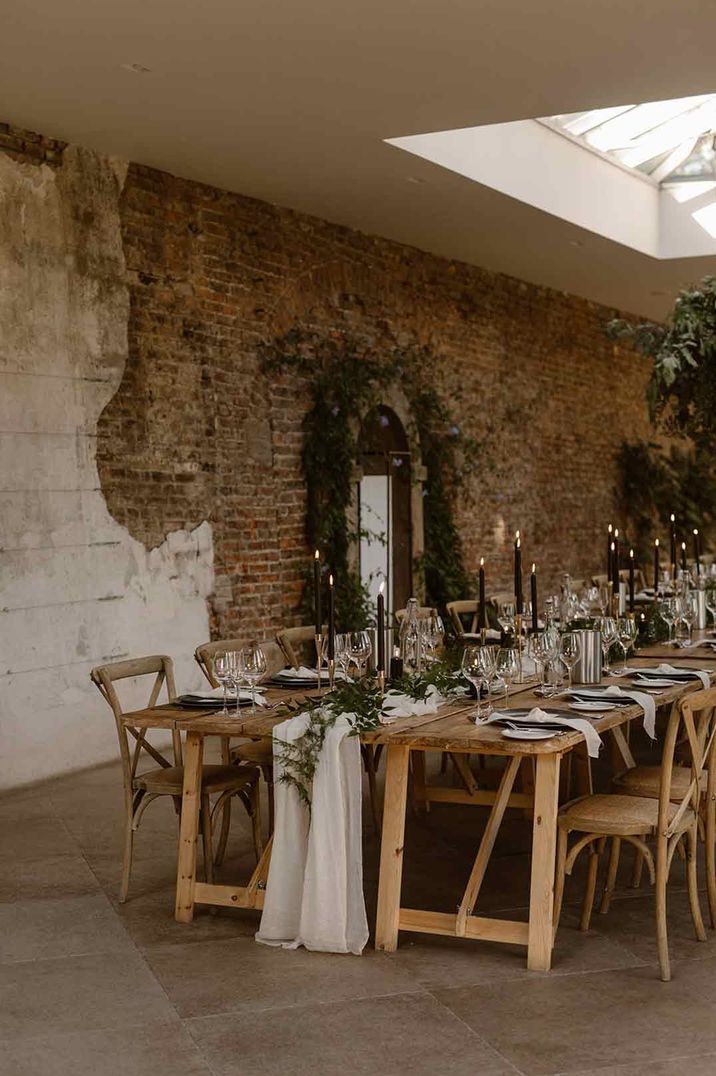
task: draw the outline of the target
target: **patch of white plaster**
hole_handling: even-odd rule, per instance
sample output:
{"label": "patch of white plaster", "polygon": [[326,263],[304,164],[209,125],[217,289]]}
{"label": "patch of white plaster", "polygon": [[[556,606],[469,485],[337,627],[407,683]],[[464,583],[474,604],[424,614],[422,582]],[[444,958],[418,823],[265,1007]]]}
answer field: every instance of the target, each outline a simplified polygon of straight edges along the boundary
{"label": "patch of white plaster", "polygon": [[[7,788],[117,757],[117,738],[111,713],[88,677],[95,664],[130,655],[166,653],[175,659],[179,690],[196,688],[202,679],[192,656],[195,646],[209,637],[207,598],[213,588],[213,547],[211,527],[206,521],[194,530],[172,532],[157,549],[147,550],[110,516],[100,486],[96,463],[96,434],[98,417],[119,386],[127,356],[128,297],[119,220],[119,197],[127,168],[122,164],[70,146],[59,170],[21,164],[0,153],[0,788]],[[148,689],[143,685],[128,684],[128,705],[142,705]]]}

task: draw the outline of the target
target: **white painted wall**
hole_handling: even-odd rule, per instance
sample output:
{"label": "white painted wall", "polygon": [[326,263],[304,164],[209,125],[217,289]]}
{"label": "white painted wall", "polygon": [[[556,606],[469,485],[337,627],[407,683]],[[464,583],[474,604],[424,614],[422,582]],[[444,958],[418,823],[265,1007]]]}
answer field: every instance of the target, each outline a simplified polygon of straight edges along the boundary
{"label": "white painted wall", "polygon": [[[210,637],[206,599],[213,586],[213,548],[210,524],[170,534],[160,547],[149,552],[110,516],[101,492],[95,458],[97,420],[120,382],[127,355],[128,294],[125,286],[118,204],[125,169],[86,150],[68,148],[60,170],[21,164],[0,153],[0,788],[11,787],[117,757],[117,739],[111,712],[88,679],[92,665],[129,655],[168,653],[176,660],[179,690],[195,688],[202,680],[192,656],[196,645]],[[132,689],[135,703],[143,697]]]}

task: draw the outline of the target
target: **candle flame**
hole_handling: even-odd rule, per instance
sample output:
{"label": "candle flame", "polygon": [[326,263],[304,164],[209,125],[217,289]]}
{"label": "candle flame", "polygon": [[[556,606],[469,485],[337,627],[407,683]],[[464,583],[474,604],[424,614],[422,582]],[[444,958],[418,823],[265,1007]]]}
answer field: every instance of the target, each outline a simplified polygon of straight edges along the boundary
{"label": "candle flame", "polygon": [[610,536],[613,530],[613,525],[610,523],[608,526],[608,531]]}
{"label": "candle flame", "polygon": [[520,539],[520,531],[518,528],[515,533],[515,538],[518,543]]}
{"label": "candle flame", "polygon": [[698,528],[694,528],[693,530],[693,534],[697,537],[699,533]]}
{"label": "candle flame", "polygon": [[655,546],[659,548],[660,542],[659,538],[656,538],[655,541]]}
{"label": "candle flame", "polygon": [[682,550],[686,550],[686,543],[683,541],[682,540],[681,546]]}
{"label": "candle flame", "polygon": [[484,567],[484,557],[481,557],[480,560],[480,567]]}
{"label": "candle flame", "polygon": [[385,580],[381,580],[381,582],[379,588],[379,594],[382,595],[384,591],[385,584]]}
{"label": "candle flame", "polygon": [[635,558],[634,557],[634,549],[632,548],[630,548],[630,552],[629,554],[631,559]]}
{"label": "candle flame", "polygon": [[615,539],[618,539],[619,535],[619,530],[617,527],[614,532],[614,535]]}
{"label": "candle flame", "polygon": [[331,573],[329,576],[329,586],[332,587],[333,587],[334,583],[333,576]]}
{"label": "candle flame", "polygon": [[614,552],[615,552],[615,543],[613,540],[611,543],[611,551]]}
{"label": "candle flame", "polygon": [[673,524],[675,521],[675,514],[673,513],[671,513],[670,518],[671,523]]}
{"label": "candle flame", "polygon": [[521,548],[521,541],[519,537],[518,537],[516,541],[516,546],[517,548]]}
{"label": "candle flame", "polygon": [[533,562],[531,572],[532,570],[532,574],[535,574],[536,570],[536,566]]}
{"label": "candle flame", "polygon": [[314,554],[314,558],[315,560],[319,560],[320,558],[320,554],[318,549],[316,549]]}

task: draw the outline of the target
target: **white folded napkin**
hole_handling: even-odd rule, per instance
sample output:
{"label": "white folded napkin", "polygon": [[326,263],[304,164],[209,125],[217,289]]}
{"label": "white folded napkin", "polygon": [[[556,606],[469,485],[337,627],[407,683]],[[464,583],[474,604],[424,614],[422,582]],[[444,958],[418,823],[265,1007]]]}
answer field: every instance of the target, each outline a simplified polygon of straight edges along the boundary
{"label": "white folded napkin", "polygon": [[261,922],[255,940],[268,945],[331,952],[361,954],[369,935],[363,889],[361,819],[362,774],[359,737],[351,734],[356,715],[341,715],[327,731],[312,784],[310,813],[293,785],[282,780],[280,744],[295,743],[307,732],[311,716],[301,713],[274,728],[275,830]]}
{"label": "white folded napkin", "polygon": [[698,677],[705,689],[710,687],[711,681],[709,672],[705,670],[680,668],[674,666],[667,663],[662,663],[654,670],[658,673],[662,673],[666,675],[675,673],[681,675],[687,673],[694,677]]}
{"label": "white folded napkin", "polygon": [[[486,633],[485,636],[486,640],[495,641],[499,641],[503,635],[500,630],[492,629],[486,629]],[[465,632],[462,638],[472,641],[472,640],[481,640],[481,632]]]}
{"label": "white folded napkin", "polygon": [[[195,699],[219,700],[223,700],[224,692],[222,687],[218,687],[213,689],[190,693]],[[248,689],[239,689],[239,700],[251,701],[251,691]],[[226,696],[228,701],[236,702],[236,691],[230,688],[227,688]],[[257,705],[266,705],[266,700],[257,688],[256,695],[256,701]]]}
{"label": "white folded napkin", "polygon": [[434,685],[429,685],[424,700],[414,700],[409,696],[394,690],[389,691],[385,694],[382,707],[381,724],[388,724],[400,717],[419,716],[436,713],[438,709],[446,700]]}
{"label": "white folded napkin", "polygon": [[643,728],[652,741],[656,737],[655,724],[656,706],[654,698],[647,693],[631,689],[625,690],[617,685],[610,685],[602,694],[608,697],[615,697],[630,698],[644,710]]}
{"label": "white folded napkin", "polygon": [[[302,681],[309,680],[317,681],[317,669],[301,666],[296,669],[289,667],[281,670],[272,676],[274,680],[285,680],[288,682],[298,680]],[[342,670],[336,669],[334,678],[337,680],[344,680],[347,678],[345,674]],[[321,674],[321,680],[328,680],[328,670],[322,667]]]}
{"label": "white folded napkin", "polygon": [[497,711],[482,723],[489,724],[508,719],[516,724],[535,725],[545,724],[562,726],[570,728],[583,734],[586,742],[589,756],[597,758],[602,744],[601,738],[590,722],[584,719],[571,716],[567,714],[551,714],[537,707],[523,715],[516,717],[501,713]]}

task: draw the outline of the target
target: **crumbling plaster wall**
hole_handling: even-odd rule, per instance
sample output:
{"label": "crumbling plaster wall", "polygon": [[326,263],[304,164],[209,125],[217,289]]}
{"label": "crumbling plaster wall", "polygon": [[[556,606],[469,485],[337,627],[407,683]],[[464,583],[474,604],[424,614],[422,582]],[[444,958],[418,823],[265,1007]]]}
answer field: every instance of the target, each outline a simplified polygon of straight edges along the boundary
{"label": "crumbling plaster wall", "polygon": [[[191,531],[173,531],[159,547],[148,550],[110,516],[100,486],[95,459],[97,420],[119,385],[127,357],[128,300],[119,219],[119,200],[125,167],[77,147],[67,147],[58,166],[28,162],[0,152],[0,788],[11,787],[116,757],[117,737],[110,711],[88,679],[93,665],[130,655],[169,653],[176,662],[179,688],[190,689],[201,681],[191,654],[198,643],[210,637],[206,599],[213,587],[213,548],[211,527],[206,521]],[[129,700],[140,704],[145,689],[129,684]]]}

